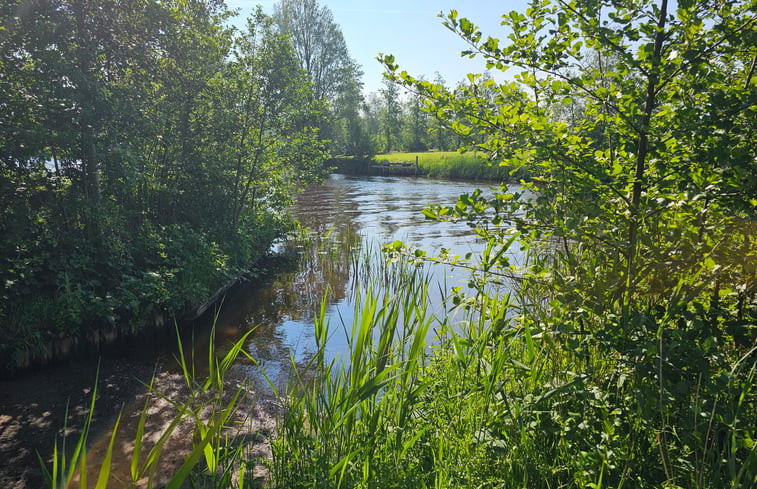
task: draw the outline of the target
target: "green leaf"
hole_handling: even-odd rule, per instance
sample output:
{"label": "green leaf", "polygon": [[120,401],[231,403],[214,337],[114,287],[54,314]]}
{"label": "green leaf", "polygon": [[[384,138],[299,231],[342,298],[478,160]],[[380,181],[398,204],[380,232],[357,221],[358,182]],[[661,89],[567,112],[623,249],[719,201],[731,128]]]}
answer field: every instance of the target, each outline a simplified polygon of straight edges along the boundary
{"label": "green leaf", "polygon": [[110,472],[112,464],[112,455],[117,433],[118,427],[121,419],[122,413],[119,413],[113,428],[108,445],[105,458],[104,459],[101,466],[96,484],[95,489],[106,489],[110,476]]}

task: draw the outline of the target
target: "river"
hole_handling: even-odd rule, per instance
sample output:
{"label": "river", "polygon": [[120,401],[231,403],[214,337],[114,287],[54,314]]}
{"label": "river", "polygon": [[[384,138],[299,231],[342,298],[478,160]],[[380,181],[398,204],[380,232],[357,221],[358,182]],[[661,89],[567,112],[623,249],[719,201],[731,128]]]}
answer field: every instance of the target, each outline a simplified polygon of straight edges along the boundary
{"label": "river", "polygon": [[[312,186],[299,196],[293,211],[295,218],[322,240],[319,248],[302,250],[302,260],[297,270],[281,274],[263,287],[252,283],[237,290],[222,307],[217,324],[217,334],[233,341],[252,327],[257,328],[248,341],[247,349],[278,387],[283,387],[288,379],[291,353],[298,363],[305,363],[315,351],[314,316],[325,294],[327,298],[326,320],[331,324],[332,333],[326,345],[327,358],[346,353],[348,339],[344,331],[352,324],[358,282],[359,260],[367,261],[367,268],[378,269],[376,261],[386,259],[380,252],[381,245],[398,240],[434,255],[444,248],[457,255],[482,252],[484,244],[466,223],[439,222],[427,219],[421,211],[432,203],[453,205],[461,194],[472,192],[478,185],[470,182],[401,177],[353,177],[333,174],[322,184]],[[430,301],[440,306],[442,291],[467,284],[468,271],[443,265],[427,266],[433,284],[429,284]],[[257,367],[250,370],[253,376],[259,371]]]}

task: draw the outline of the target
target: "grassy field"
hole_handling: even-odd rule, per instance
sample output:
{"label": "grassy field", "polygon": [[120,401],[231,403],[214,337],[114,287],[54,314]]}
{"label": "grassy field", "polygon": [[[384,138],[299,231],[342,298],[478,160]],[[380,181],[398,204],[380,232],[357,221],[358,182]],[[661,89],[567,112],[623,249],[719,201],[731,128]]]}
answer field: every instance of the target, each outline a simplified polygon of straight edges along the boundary
{"label": "grassy field", "polygon": [[418,156],[418,163],[422,174],[432,177],[474,180],[490,180],[503,181],[519,178],[514,175],[510,175],[511,168],[491,165],[483,153],[475,153],[471,152],[461,153],[454,151],[443,152],[439,151],[411,153],[398,152],[376,155],[374,159],[380,162],[409,162],[414,163]]}

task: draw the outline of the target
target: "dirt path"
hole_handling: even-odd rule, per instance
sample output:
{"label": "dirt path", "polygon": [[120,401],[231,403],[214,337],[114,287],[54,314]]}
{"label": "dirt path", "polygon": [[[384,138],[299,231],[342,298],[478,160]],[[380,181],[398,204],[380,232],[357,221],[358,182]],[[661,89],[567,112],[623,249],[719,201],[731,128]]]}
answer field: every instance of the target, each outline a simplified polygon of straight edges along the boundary
{"label": "dirt path", "polygon": [[[66,424],[70,440],[67,449],[72,448],[87,414],[98,365],[96,361],[82,361],[28,374],[13,380],[0,381],[0,487],[11,489],[33,489],[46,487],[37,454],[50,466],[55,438],[61,439]],[[151,366],[138,361],[121,359],[103,359],[99,366],[98,398],[96,403],[90,445],[91,472],[95,472],[107,446],[108,435],[117,416],[123,410],[121,425],[114,451],[115,479],[108,487],[122,487],[118,480],[127,480],[134,436],[146,393],[145,383],[149,383],[156,370]],[[246,388],[248,397],[237,417],[244,422],[244,431],[238,434],[246,440],[248,456],[262,460],[270,455],[268,438],[274,426],[273,415],[275,408],[273,398],[253,382]],[[191,446],[192,425],[183,425],[169,443],[159,470],[165,480],[180,465]],[[168,402],[158,400],[152,402],[146,438],[156,440],[175,412]],[[160,371],[156,377],[156,390],[178,400],[188,392],[182,375]],[[231,387],[237,387],[248,381],[241,372],[230,377]],[[264,469],[259,463],[253,475],[259,479],[264,477]],[[64,417],[68,403],[68,421]]]}
{"label": "dirt path", "polygon": [[[78,434],[87,414],[98,367],[97,361],[81,361],[60,365],[36,372],[26,373],[15,379],[0,381],[0,476],[0,487],[18,489],[44,488],[44,482],[37,454],[47,463],[51,462],[55,438],[61,439],[66,424],[70,435]],[[94,434],[102,432],[114,420],[122,405],[133,401],[145,390],[140,381],[149,381],[154,371],[147,365],[120,360],[106,360],[101,362],[98,400],[93,421]],[[65,417],[67,406],[69,417]]]}

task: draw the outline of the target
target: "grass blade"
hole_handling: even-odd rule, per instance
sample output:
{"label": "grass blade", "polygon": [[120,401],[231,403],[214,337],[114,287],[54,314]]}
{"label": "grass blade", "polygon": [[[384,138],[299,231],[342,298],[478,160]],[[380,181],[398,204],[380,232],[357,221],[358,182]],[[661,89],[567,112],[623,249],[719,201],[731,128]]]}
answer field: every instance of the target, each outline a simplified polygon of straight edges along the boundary
{"label": "grass blade", "polygon": [[[105,458],[101,466],[95,489],[106,489],[111,470],[113,449],[122,413],[119,413],[119,415],[115,422],[108,446]],[[86,473],[84,470],[82,474]]]}

